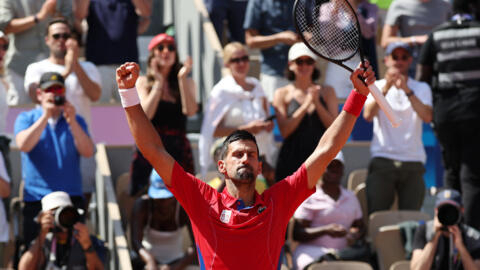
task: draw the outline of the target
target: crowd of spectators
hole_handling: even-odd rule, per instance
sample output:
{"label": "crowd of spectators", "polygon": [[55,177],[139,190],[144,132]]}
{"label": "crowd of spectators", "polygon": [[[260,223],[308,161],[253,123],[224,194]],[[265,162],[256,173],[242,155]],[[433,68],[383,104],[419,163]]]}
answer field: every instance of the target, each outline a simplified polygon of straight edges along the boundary
{"label": "crowd of spectators", "polygon": [[[365,233],[364,215],[391,208],[396,195],[399,210],[421,210],[426,192],[424,178],[426,155],[422,141],[422,123],[431,123],[442,148],[447,191],[438,195],[434,220],[420,226],[415,237],[412,269],[444,269],[439,265],[452,263],[441,258],[449,250],[447,237],[451,237],[450,246],[455,246],[465,269],[478,264],[480,219],[475,210],[480,204],[480,167],[476,162],[479,107],[478,45],[474,42],[480,34],[476,5],[469,0],[394,0],[389,7],[384,26],[378,24],[378,7],[367,0],[348,0],[357,13],[362,31],[362,46],[379,79],[375,83],[402,122],[399,128],[393,128],[373,98],[369,95],[362,116],[373,123],[373,134],[366,186],[368,212],[363,213],[356,197],[340,185],[346,160],[339,156],[331,162],[313,194],[294,212],[294,239],[301,243],[292,257],[295,268],[302,269],[313,262],[340,258],[339,253],[348,248],[362,249]],[[119,104],[114,70],[123,62],[139,62],[137,37],[146,30],[150,22],[152,0],[63,0],[26,1],[0,0],[0,180],[0,198],[10,196],[9,138],[4,136],[8,106],[36,104],[35,108],[20,114],[14,124],[14,139],[21,152],[24,202],[22,213],[24,254],[18,267],[27,269],[31,265],[86,265],[90,268],[103,269],[104,260],[98,239],[90,237],[84,221],[95,179],[95,165],[90,108],[94,102]],[[161,138],[166,150],[188,173],[206,175],[212,168],[212,157],[219,140],[236,130],[246,130],[256,135],[264,170],[257,180],[262,182],[261,192],[293,173],[314,150],[319,140],[338,115],[338,106],[352,88],[347,71],[333,63],[326,63],[324,84],[320,84],[319,58],[302,43],[294,28],[292,18],[293,0],[264,0],[226,1],[204,0],[218,36],[223,37],[224,21],[228,20],[227,42],[223,51],[224,66],[228,72],[212,89],[203,109],[203,119],[199,144],[199,168],[195,168],[193,152],[186,134],[187,119],[199,111],[196,84],[190,75],[193,65],[191,57],[180,63],[175,37],[161,32],[149,42],[146,74],[138,79],[137,86],[142,108]],[[186,213],[165,186],[160,177],[139,150],[135,148],[130,170],[130,196],[137,198],[131,217],[131,242],[141,269],[184,269],[195,261],[194,245],[186,251],[182,247],[184,227],[191,231]],[[54,221],[54,210],[68,205],[80,211],[78,222],[69,229],[58,229]],[[438,209],[447,201],[464,215],[461,225],[442,227],[437,219]],[[249,76],[251,51],[258,48],[261,54],[259,79]],[[59,252],[56,245],[64,245],[67,238],[72,251],[81,254],[75,257]],[[0,199],[0,228],[8,228],[3,203]],[[0,229],[0,254],[5,246],[8,231]],[[344,64],[355,68],[361,57],[355,56]],[[278,127],[282,141],[274,141],[274,124]],[[226,186],[221,176],[216,186],[220,190]],[[377,48],[385,49],[383,60],[377,56]],[[220,156],[217,152],[213,159],[217,163]],[[380,67],[385,67],[383,78]]]}

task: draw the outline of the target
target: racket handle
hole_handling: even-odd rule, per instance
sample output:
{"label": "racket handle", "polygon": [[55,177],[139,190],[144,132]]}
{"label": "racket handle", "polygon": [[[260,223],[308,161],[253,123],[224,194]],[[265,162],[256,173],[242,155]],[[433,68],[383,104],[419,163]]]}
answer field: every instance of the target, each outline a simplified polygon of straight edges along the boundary
{"label": "racket handle", "polygon": [[401,120],[393,111],[391,107],[386,100],[384,96],[375,84],[372,84],[368,86],[368,87],[371,93],[379,106],[385,114],[391,123],[393,127],[398,127],[400,124]]}

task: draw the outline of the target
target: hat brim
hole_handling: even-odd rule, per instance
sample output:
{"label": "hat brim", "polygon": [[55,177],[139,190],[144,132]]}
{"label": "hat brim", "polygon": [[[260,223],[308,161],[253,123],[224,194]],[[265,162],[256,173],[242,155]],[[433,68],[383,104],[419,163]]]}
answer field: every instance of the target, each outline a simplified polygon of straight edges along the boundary
{"label": "hat brim", "polygon": [[62,83],[57,81],[49,81],[51,82],[46,82],[40,85],[40,88],[43,90],[47,89],[52,86],[58,85],[64,87],[66,86]]}

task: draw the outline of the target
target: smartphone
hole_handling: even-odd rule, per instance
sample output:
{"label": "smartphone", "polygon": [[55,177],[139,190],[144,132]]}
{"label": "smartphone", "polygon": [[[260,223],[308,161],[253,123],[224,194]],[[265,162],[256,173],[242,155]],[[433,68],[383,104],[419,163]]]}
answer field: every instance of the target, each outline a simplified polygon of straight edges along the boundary
{"label": "smartphone", "polygon": [[277,115],[273,114],[263,120],[266,122],[268,121],[272,121],[277,117],[275,116]]}

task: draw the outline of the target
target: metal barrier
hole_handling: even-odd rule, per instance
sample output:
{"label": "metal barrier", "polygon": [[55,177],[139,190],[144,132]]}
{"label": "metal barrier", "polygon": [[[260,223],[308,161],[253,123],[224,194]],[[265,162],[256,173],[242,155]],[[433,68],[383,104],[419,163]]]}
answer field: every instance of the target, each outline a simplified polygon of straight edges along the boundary
{"label": "metal barrier", "polygon": [[94,197],[96,206],[94,209],[96,215],[92,222],[97,234],[107,243],[109,252],[109,263],[105,267],[111,270],[131,270],[132,268],[127,240],[122,226],[120,212],[115,193],[109,164],[106,149],[104,144],[97,144],[96,163],[97,161],[96,184],[96,191]]}

